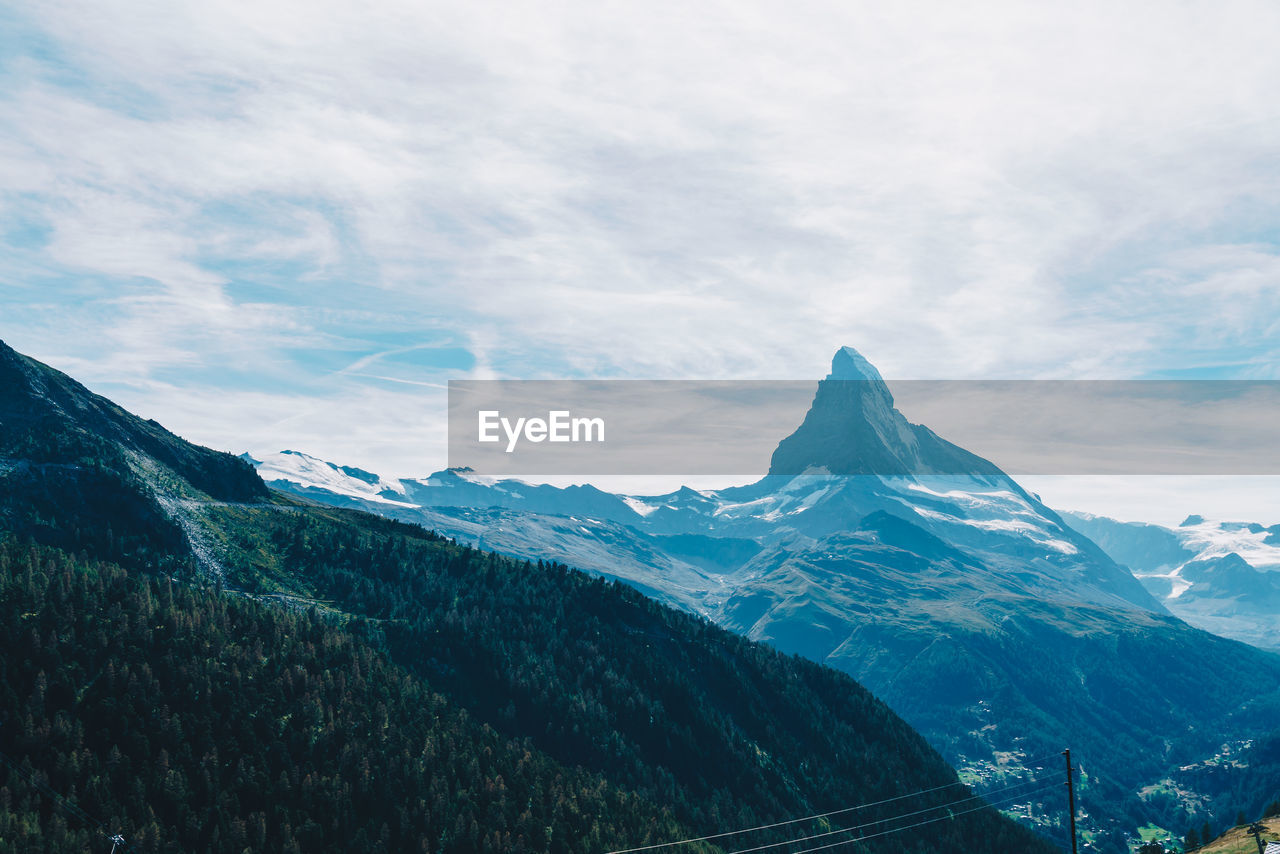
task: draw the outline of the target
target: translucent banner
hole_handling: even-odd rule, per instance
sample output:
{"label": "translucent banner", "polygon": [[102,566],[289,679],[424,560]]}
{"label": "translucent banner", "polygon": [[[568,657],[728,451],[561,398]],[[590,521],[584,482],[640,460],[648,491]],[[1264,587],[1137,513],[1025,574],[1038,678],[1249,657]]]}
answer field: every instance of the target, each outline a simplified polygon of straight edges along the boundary
{"label": "translucent banner", "polygon": [[1015,474],[1280,474],[1280,381],[896,381],[829,379],[822,381],[452,381],[449,385],[449,464],[489,475],[789,475],[809,472],[891,475],[1010,473]]}

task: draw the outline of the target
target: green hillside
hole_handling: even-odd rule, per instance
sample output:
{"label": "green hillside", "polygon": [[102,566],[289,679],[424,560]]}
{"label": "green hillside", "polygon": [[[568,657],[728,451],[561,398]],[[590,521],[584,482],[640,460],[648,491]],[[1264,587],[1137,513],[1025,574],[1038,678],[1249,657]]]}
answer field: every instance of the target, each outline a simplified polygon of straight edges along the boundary
{"label": "green hillside", "polygon": [[[423,530],[360,513],[307,506],[241,486],[236,465],[134,424],[61,374],[6,351],[10,381],[0,389],[0,619],[4,649],[0,707],[0,748],[14,764],[0,769],[0,851],[99,851],[99,831],[55,806],[49,791],[65,796],[143,851],[601,851],[762,824],[909,795],[878,808],[748,838],[751,846],[858,824],[860,832],[828,835],[814,845],[879,834],[856,848],[874,851],[1050,851],[1050,845],[989,809],[977,811],[951,770],[920,736],[849,677],[722,631],[695,617],[659,606],[634,591],[554,565],[525,563],[461,547]],[[230,473],[230,493],[222,476],[191,480],[189,471]]]}
{"label": "green hillside", "polygon": [[682,831],[664,810],[611,786],[602,776],[559,766],[524,740],[503,737],[394,664],[368,643],[361,625],[344,631],[314,613],[292,612],[235,596],[11,541],[0,547],[0,641],[7,652],[0,680],[3,748],[17,767],[0,769],[0,852],[103,851],[100,829],[55,806],[49,792],[72,797],[78,809],[128,837],[135,852],[409,850],[522,850],[596,851],[609,841]]}

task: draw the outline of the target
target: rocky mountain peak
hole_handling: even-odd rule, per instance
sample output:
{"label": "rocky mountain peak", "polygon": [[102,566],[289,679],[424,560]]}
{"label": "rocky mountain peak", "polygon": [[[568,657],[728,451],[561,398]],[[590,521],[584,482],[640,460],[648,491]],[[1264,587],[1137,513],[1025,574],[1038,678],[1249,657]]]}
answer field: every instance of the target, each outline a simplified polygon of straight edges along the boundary
{"label": "rocky mountain peak", "polygon": [[894,407],[892,394],[877,369],[853,347],[840,347],[833,358],[831,374],[820,382],[813,402],[801,426],[779,444],[771,459],[770,475],[795,475],[810,473],[881,475],[942,474],[998,474],[997,466],[943,440],[924,427],[912,424]]}

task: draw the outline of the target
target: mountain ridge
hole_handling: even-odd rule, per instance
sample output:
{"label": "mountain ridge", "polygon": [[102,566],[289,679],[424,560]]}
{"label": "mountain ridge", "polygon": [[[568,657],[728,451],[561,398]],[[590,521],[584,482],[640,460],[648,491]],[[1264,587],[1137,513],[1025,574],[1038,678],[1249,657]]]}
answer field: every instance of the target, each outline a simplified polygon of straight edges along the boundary
{"label": "mountain ridge", "polygon": [[[73,449],[89,455],[105,450],[102,440],[117,443],[124,450],[144,454],[174,470],[183,480],[215,499],[239,501],[263,499],[269,494],[252,465],[232,455],[189,444],[157,423],[136,418],[106,398],[92,392],[73,379],[20,354],[0,340],[0,386],[11,390],[0,399],[0,423],[3,427],[0,458],[20,458],[29,463],[49,462],[50,450],[41,448],[45,436],[60,435],[81,446]],[[55,450],[65,458],[70,447]]]}
{"label": "mountain ridge", "polygon": [[[7,652],[0,667],[0,739],[15,764],[0,768],[0,849],[14,838],[22,851],[60,851],[90,844],[92,828],[69,829],[29,783],[38,773],[125,834],[135,851],[382,851],[391,850],[592,852],[693,836],[700,830],[769,824],[828,809],[909,796],[934,822],[908,835],[892,834],[872,844],[885,852],[1051,851],[1051,846],[987,808],[951,817],[945,810],[969,791],[923,739],[849,676],[768,648],[563,565],[518,561],[469,548],[413,525],[252,489],[243,502],[201,491],[183,477],[184,463],[218,453],[174,444],[176,469],[146,455],[132,437],[154,429],[124,411],[103,413],[104,403],[56,371],[33,362],[46,380],[81,399],[50,412],[47,382],[0,384],[0,414],[28,408],[43,413],[44,434],[0,417],[0,446],[30,453],[0,472],[0,630]],[[246,462],[209,458],[242,473]],[[872,809],[864,821],[893,819]],[[91,483],[101,501],[80,495]]]}
{"label": "mountain ridge", "polygon": [[1275,625],[1280,603],[1280,524],[1266,527],[1258,523],[1208,520],[1193,513],[1175,529],[1149,523],[1125,522],[1090,514],[1067,512],[1062,515],[1066,522],[1097,541],[1118,562],[1128,566],[1138,578],[1169,610],[1190,623],[1210,631],[1267,649],[1280,650],[1280,626]]}
{"label": "mountain ridge", "polygon": [[[660,496],[613,496],[584,486],[579,493],[509,480],[480,479],[456,469],[405,484],[409,506],[365,505],[366,509],[427,526],[504,553],[565,562],[628,583],[653,597],[705,616],[744,635],[837,667],[861,680],[930,738],[949,760],[979,777],[1067,741],[1083,756],[1124,757],[1124,767],[1095,768],[1094,789],[1081,796],[1092,816],[1090,833],[1116,834],[1133,815],[1179,827],[1203,805],[1158,801],[1142,794],[1172,766],[1211,761],[1224,741],[1261,735],[1280,712],[1280,659],[1194,629],[1174,617],[1131,573],[995,466],[974,456],[972,475],[893,474],[914,465],[929,470],[929,453],[968,454],[899,415],[879,374],[852,350],[840,350],[803,423],[779,444],[791,475],[776,471],[754,483],[720,490],[680,490]],[[829,467],[866,472],[884,464],[887,473],[831,475]],[[691,537],[678,552],[667,547],[672,536]],[[1155,674],[1162,674],[1157,694],[1144,690]],[[718,539],[736,544],[717,553]],[[271,486],[297,491],[287,480]],[[359,498],[334,498],[360,507]]]}

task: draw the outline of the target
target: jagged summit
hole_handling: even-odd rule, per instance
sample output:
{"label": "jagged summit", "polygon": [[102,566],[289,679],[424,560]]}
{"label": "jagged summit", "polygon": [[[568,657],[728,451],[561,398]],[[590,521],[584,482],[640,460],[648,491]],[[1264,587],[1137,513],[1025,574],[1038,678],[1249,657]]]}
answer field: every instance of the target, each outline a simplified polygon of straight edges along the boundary
{"label": "jagged summit", "polygon": [[852,346],[844,346],[837,351],[833,358],[831,372],[828,376],[827,380],[860,380],[884,384],[884,380],[876,368]]}
{"label": "jagged summit", "polygon": [[800,428],[780,443],[771,460],[769,475],[797,475],[807,473],[882,475],[951,474],[987,475],[1001,473],[992,463],[942,439],[926,428],[909,422],[894,406],[892,395],[877,369],[851,346],[839,349],[833,358],[831,374],[820,383],[815,398]]}

